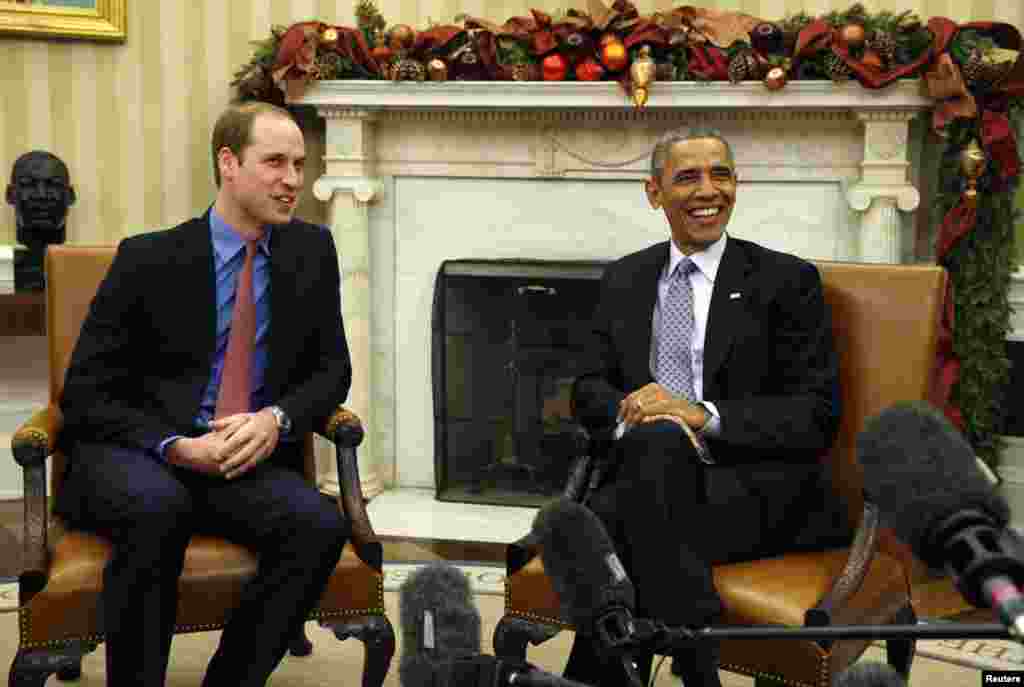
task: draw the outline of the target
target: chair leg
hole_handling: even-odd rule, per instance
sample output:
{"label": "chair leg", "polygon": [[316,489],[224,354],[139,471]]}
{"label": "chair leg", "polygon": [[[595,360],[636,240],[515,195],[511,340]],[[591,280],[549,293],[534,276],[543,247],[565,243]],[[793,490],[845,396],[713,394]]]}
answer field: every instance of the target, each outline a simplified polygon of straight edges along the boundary
{"label": "chair leg", "polygon": [[[43,687],[50,675],[57,673],[60,679],[76,679],[81,673],[81,661],[83,655],[95,649],[96,644],[79,644],[78,643],[51,649],[19,649],[12,662],[8,681],[9,687]],[[63,678],[64,674],[70,678]]]}
{"label": "chair leg", "polygon": [[77,681],[82,675],[81,658],[71,665],[58,669],[57,676],[60,681]]}
{"label": "chair leg", "polygon": [[340,641],[354,636],[365,644],[365,661],[362,682],[362,687],[381,687],[390,666],[395,650],[395,638],[393,628],[387,617],[382,615],[358,616],[342,621],[329,621],[321,624],[330,627]]}
{"label": "chair leg", "polygon": [[[916,648],[916,639],[887,639],[886,644],[886,653],[888,664],[903,676],[904,680],[909,680],[909,675]],[[909,602],[904,608],[899,611],[893,620],[893,624],[913,624],[917,622],[917,616]]]}
{"label": "chair leg", "polygon": [[313,650],[313,644],[309,639],[306,630],[305,623],[303,623],[295,637],[290,641],[288,650],[291,655],[299,657],[309,656]]}
{"label": "chair leg", "polygon": [[539,623],[514,616],[504,615],[496,626],[493,638],[493,644],[495,655],[502,658],[521,660],[526,660],[527,642],[535,646],[552,638],[560,632],[559,627],[543,623]]}

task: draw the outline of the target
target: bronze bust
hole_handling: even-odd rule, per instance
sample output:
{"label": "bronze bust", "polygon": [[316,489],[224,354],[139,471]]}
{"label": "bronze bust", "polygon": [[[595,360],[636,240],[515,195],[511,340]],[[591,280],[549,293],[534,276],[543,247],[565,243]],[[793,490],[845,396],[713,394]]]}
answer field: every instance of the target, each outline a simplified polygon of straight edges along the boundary
{"label": "bronze bust", "polygon": [[15,161],[6,194],[7,202],[15,208],[17,241],[25,247],[15,250],[15,280],[16,290],[41,290],[45,284],[43,273],[43,258],[48,244],[63,243],[66,238],[66,220],[68,209],[77,199],[71,184],[67,167],[61,159],[49,152],[37,150],[23,154]]}

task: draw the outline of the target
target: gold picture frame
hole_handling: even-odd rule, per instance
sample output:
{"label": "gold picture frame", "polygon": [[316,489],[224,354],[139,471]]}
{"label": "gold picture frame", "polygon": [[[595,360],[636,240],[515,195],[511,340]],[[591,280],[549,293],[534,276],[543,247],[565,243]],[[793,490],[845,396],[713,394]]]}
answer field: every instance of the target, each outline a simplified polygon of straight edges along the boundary
{"label": "gold picture frame", "polygon": [[[126,7],[128,0],[84,0],[74,3],[41,0],[25,1],[0,0],[0,34],[30,37],[79,39],[123,42],[126,38]],[[65,6],[68,4],[77,4],[83,6]]]}

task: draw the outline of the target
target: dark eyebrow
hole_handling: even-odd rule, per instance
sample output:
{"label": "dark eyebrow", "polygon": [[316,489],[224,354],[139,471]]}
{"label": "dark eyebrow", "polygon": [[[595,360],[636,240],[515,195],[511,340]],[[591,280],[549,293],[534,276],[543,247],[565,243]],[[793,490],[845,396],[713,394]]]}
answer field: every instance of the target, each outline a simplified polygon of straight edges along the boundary
{"label": "dark eyebrow", "polygon": [[[699,174],[702,168],[694,167],[690,167],[677,170],[672,179],[678,179],[687,176]],[[729,164],[721,164],[717,165],[713,165],[710,169],[711,173],[717,173],[726,172],[731,176],[734,174],[734,170]]]}

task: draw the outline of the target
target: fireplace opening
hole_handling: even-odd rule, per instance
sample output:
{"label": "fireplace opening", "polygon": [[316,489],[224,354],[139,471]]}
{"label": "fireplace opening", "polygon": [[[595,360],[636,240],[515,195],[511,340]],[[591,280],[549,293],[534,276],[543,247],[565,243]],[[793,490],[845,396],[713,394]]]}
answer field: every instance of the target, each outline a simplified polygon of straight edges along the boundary
{"label": "fireplace opening", "polygon": [[540,506],[558,496],[565,484],[575,449],[574,436],[576,425],[571,416],[570,391],[590,329],[604,263],[592,261],[488,260],[448,260],[441,264],[435,283],[432,318],[432,358],[435,452],[435,483],[437,500],[505,505]]}

